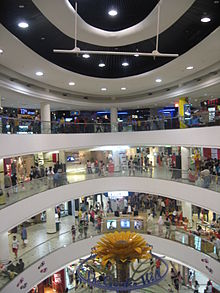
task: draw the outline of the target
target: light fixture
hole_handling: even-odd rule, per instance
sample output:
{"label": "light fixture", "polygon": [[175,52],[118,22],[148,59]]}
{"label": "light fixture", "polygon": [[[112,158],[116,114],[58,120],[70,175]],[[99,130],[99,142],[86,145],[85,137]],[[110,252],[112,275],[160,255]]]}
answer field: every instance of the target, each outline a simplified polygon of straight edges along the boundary
{"label": "light fixture", "polygon": [[71,86],[74,86],[75,84],[75,82],[69,82],[70,87]]}
{"label": "light fixture", "polygon": [[210,22],[211,20],[212,19],[206,16],[205,16],[201,18],[201,22],[206,23]]}
{"label": "light fixture", "polygon": [[86,53],[81,56],[86,59],[90,58],[90,55]]}
{"label": "light fixture", "polygon": [[107,91],[107,88],[103,87],[102,89],[101,87],[101,91]]}
{"label": "light fixture", "polygon": [[19,5],[18,7],[22,9],[24,8],[24,5]]}
{"label": "light fixture", "polygon": [[191,70],[195,67],[191,66],[187,66],[186,68],[187,70]]}
{"label": "light fixture", "polygon": [[43,76],[43,72],[39,71],[38,70],[35,74],[38,76]]}
{"label": "light fixture", "polygon": [[102,61],[100,64],[99,62],[99,67],[105,67],[105,65]]}
{"label": "light fixture", "polygon": [[3,54],[3,49],[0,49],[0,54]]}
{"label": "light fixture", "polygon": [[137,53],[133,55],[136,57],[139,57],[139,54]]}
{"label": "light fixture", "polygon": [[121,87],[121,90],[124,90],[122,91],[126,90],[126,87]]}
{"label": "light fixture", "polygon": [[18,26],[21,28],[25,28],[24,29],[29,27],[29,24],[26,22],[20,22],[19,24],[18,22]]}
{"label": "light fixture", "polygon": [[127,67],[125,66],[129,66],[129,63],[128,62],[124,62],[123,61],[122,66]]}
{"label": "light fixture", "polygon": [[111,16],[116,16],[118,14],[117,10],[113,9],[109,11],[108,10],[108,14]]}
{"label": "light fixture", "polygon": [[158,78],[154,81],[156,81],[158,83],[162,82],[162,79]]}
{"label": "light fixture", "polygon": [[[78,5],[76,0],[75,5],[75,16],[74,18],[75,22],[74,45],[73,49],[53,49],[54,54],[55,53],[74,54],[78,55],[80,54],[84,56],[89,56],[83,58],[90,58],[89,54],[102,55],[116,55],[129,56],[133,56],[137,54],[137,50],[134,52],[127,52],[117,51],[113,50],[113,51],[91,50],[82,50],[78,47],[77,40],[77,36],[78,32],[77,27],[77,21],[78,17],[77,9]],[[179,54],[171,53],[160,53],[159,50],[159,42],[160,20],[160,1],[157,6],[157,25],[156,44],[155,49],[151,52],[139,52],[138,50],[138,55],[144,57],[172,57],[174,58],[179,56]],[[112,9],[108,11],[109,15],[113,16],[117,15],[117,11],[118,10]],[[124,62],[123,66],[127,66],[130,64]]]}

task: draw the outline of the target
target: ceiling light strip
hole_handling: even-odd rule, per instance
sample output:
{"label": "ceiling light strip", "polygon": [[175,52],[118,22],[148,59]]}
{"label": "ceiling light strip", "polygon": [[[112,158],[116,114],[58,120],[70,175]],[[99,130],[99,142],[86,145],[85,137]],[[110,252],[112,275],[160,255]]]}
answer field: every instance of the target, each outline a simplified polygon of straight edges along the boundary
{"label": "ceiling light strip", "polygon": [[[80,50],[79,48],[75,48],[71,50],[55,49],[52,51],[55,53],[60,53],[79,54],[89,54],[106,55],[117,55],[134,56],[135,53],[136,55],[136,52],[118,52],[112,51],[98,51]],[[151,52],[153,53],[138,52],[139,56],[148,57],[146,56],[159,57],[177,57],[180,55],[178,54],[173,54],[165,53],[161,53],[155,50]]]}
{"label": "ceiling light strip", "polygon": [[[81,50],[81,49],[77,47],[77,2],[75,2],[75,39],[74,48],[70,50],[57,49],[53,49],[54,54],[55,53],[62,53],[79,54],[83,54],[112,55],[119,55],[130,56],[130,55],[134,56],[137,52],[125,52],[105,51],[93,51]],[[178,54],[161,53],[158,51],[159,43],[159,28],[160,8],[160,2],[159,0],[158,7],[157,27],[156,46],[156,48],[150,53],[144,53],[139,52],[139,56],[148,57],[177,57],[180,55]]]}

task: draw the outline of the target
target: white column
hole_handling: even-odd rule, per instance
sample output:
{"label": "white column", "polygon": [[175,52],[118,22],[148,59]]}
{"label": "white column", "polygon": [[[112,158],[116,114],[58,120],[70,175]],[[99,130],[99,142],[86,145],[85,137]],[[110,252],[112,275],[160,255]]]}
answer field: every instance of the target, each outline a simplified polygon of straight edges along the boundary
{"label": "white column", "polygon": [[4,232],[0,234],[0,264],[7,264],[9,261],[9,249],[8,236],[8,232]]}
{"label": "white column", "polygon": [[50,104],[46,103],[41,103],[41,133],[47,134],[51,133],[51,119],[50,108]]}
{"label": "white column", "polygon": [[65,151],[59,151],[59,163],[65,164],[66,162]]}
{"label": "white column", "polygon": [[120,170],[120,159],[119,150],[112,150],[112,157],[114,165],[114,172],[119,172]]}
{"label": "white column", "polygon": [[73,223],[75,226],[75,201],[74,199],[71,201],[72,205],[72,211]]}
{"label": "white column", "polygon": [[56,229],[55,214],[55,208],[53,207],[54,208],[50,208],[46,210],[46,229],[48,234],[51,234],[56,233]]}
{"label": "white column", "polygon": [[192,204],[188,202],[184,201],[183,203],[182,201],[182,207],[183,217],[186,217],[188,220],[188,227],[191,228],[192,226]]}
{"label": "white column", "polygon": [[187,179],[188,177],[189,161],[190,152],[189,148],[183,147],[181,147],[181,161],[182,177],[183,179]]}
{"label": "white column", "polygon": [[117,109],[116,107],[112,107],[110,110],[111,127],[111,132],[117,132],[118,130],[118,114]]}
{"label": "white column", "polygon": [[[2,120],[0,117],[0,133],[2,133]],[[2,114],[2,108],[1,99],[1,95],[0,97],[0,114]]]}

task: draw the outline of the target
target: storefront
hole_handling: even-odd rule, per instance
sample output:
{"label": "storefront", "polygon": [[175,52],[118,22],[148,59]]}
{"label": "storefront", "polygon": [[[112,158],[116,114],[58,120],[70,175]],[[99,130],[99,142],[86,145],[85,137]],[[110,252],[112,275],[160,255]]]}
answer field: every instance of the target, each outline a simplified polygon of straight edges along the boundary
{"label": "storefront", "polygon": [[3,160],[4,168],[4,172],[6,172],[11,176],[12,174],[16,174],[17,176],[18,182],[23,182],[29,179],[30,172],[31,168],[31,166],[34,166],[34,160],[35,162],[34,155],[28,155],[26,156],[22,156],[10,158],[7,158]]}

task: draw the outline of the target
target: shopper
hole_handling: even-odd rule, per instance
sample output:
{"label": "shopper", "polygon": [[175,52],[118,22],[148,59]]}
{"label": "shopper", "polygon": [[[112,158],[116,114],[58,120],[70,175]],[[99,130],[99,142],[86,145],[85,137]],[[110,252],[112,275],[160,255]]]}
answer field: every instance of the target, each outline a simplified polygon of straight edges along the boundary
{"label": "shopper", "polygon": [[72,241],[75,242],[76,231],[75,226],[76,225],[72,225],[71,229],[72,237]]}
{"label": "shopper", "polygon": [[174,286],[176,290],[176,292],[180,293],[179,292],[179,279],[176,277],[174,280]]}
{"label": "shopper", "polygon": [[161,277],[160,272],[160,270],[161,262],[159,258],[156,260],[155,278],[156,279]]}
{"label": "shopper", "polygon": [[171,268],[170,276],[171,278],[171,282],[173,286],[174,284],[174,279],[176,278],[176,274],[173,268]]}
{"label": "shopper", "polygon": [[194,289],[194,293],[199,293],[199,284],[197,280],[195,280]]}
{"label": "shopper", "polygon": [[10,195],[10,188],[12,185],[11,179],[7,172],[5,172],[4,179],[4,186],[6,190],[8,198]]}
{"label": "shopper", "polygon": [[215,244],[216,248],[216,253],[219,260],[220,258],[220,239],[218,238],[216,238]]}
{"label": "shopper", "polygon": [[13,192],[16,193],[17,193],[17,178],[16,173],[15,173],[11,175],[11,181],[13,189]]}
{"label": "shopper", "polygon": [[166,228],[166,231],[165,238],[168,238],[169,239],[171,235],[171,222],[169,218],[167,217],[164,223]]}
{"label": "shopper", "polygon": [[207,282],[207,283],[205,291],[207,293],[212,293],[212,284],[210,280]]}
{"label": "shopper", "polygon": [[12,250],[15,255],[16,260],[17,259],[18,253],[19,243],[16,237],[17,236],[13,236],[12,245]]}
{"label": "shopper", "polygon": [[86,220],[85,219],[83,227],[84,233],[84,238],[87,238],[88,228],[88,221]]}
{"label": "shopper", "polygon": [[25,248],[28,242],[27,235],[27,231],[25,226],[23,225],[22,224],[21,234],[21,238],[23,242],[23,245]]}
{"label": "shopper", "polygon": [[18,274],[22,272],[23,272],[24,268],[24,263],[22,259],[20,258],[18,263],[16,265],[16,273],[18,273]]}
{"label": "shopper", "polygon": [[162,217],[163,216],[159,216],[158,225],[158,229],[159,235],[160,237],[163,233],[163,227],[164,223]]}

